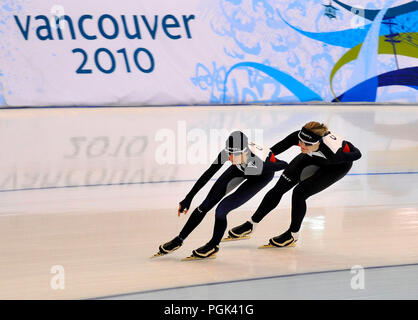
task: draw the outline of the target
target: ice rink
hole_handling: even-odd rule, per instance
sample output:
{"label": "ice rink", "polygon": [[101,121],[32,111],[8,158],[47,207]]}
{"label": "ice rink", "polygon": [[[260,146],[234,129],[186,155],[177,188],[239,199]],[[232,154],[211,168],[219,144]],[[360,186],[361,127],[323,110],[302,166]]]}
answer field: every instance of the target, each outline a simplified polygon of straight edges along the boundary
{"label": "ice rink", "polygon": [[[45,110],[2,110],[0,120],[8,120],[25,130],[21,137],[12,136],[13,125],[2,129],[0,143],[11,144],[2,151],[0,202],[0,299],[278,299],[418,299],[418,106],[284,106],[236,107],[241,120],[225,121],[221,126],[227,128],[252,127],[241,115],[253,112],[264,113],[257,126],[264,128],[263,119],[274,113],[278,124],[268,122],[268,128],[281,127],[280,131],[264,131],[264,143],[268,145],[278,141],[310,119],[326,122],[332,131],[336,131],[359,148],[364,156],[353,167],[348,175],[327,190],[308,199],[308,209],[296,248],[257,249],[270,238],[287,230],[290,220],[290,192],[283,197],[280,205],[260,223],[251,239],[222,243],[216,259],[186,262],[180,260],[210,239],[213,229],[214,215],[212,210],[179,250],[165,257],[150,259],[160,244],[176,236],[189,216],[177,217],[177,206],[207,165],[179,165],[169,177],[158,171],[163,178],[130,180],[121,184],[109,178],[95,183],[37,183],[33,172],[27,168],[41,168],[41,176],[49,167],[52,173],[59,165],[63,173],[104,164],[93,159],[71,158],[71,149],[66,149],[66,157],[53,156],[54,143],[43,146],[48,138],[59,140],[52,132],[67,130],[59,121],[69,119],[68,128],[79,125],[76,121],[70,122],[72,116],[94,119],[90,111],[67,109],[54,110],[56,120],[52,129],[35,125],[31,131],[25,123],[39,123],[46,115]],[[83,132],[77,135],[96,137],[109,130],[105,116],[131,120],[131,113],[142,113],[137,117],[150,122],[147,113],[166,112],[164,120],[156,115],[151,125],[155,127],[183,118],[198,128],[201,120],[192,120],[193,107],[161,110],[127,108],[121,112],[111,108],[103,111],[101,121],[103,128],[83,126]],[[264,195],[279,180],[279,171],[271,183],[245,205],[228,215],[228,228],[249,219]],[[213,111],[206,107],[195,119],[208,119],[207,115],[219,114],[227,120],[228,107],[214,107]],[[193,200],[192,209],[200,204],[216,177]],[[44,135],[31,139],[31,132],[41,128]],[[141,158],[139,166],[147,166],[152,160]],[[128,136],[130,129],[124,128],[118,136]],[[149,146],[157,143],[150,132]],[[282,158],[289,161],[295,153],[288,153]],[[148,128],[135,125],[140,134]],[[107,168],[116,164],[105,162]],[[136,166],[130,158],[129,166]],[[9,175],[10,170],[16,170],[14,175]]]}

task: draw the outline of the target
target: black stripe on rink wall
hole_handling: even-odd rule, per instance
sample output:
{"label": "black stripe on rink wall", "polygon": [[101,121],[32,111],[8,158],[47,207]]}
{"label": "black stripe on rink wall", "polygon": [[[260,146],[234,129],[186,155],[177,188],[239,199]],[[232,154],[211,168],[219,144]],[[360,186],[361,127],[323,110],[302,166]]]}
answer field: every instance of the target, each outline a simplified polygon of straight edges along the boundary
{"label": "black stripe on rink wall", "polygon": [[[39,190],[60,189],[71,188],[100,187],[107,186],[113,186],[136,185],[155,184],[172,183],[176,183],[193,182],[197,181],[194,179],[190,179],[186,180],[176,180],[158,181],[140,182],[118,183],[102,184],[80,185],[56,186],[43,187],[33,188],[9,189],[0,190],[0,194],[2,192],[28,191]],[[364,173],[355,173],[347,174],[347,176],[363,176],[386,175],[409,175],[418,174],[418,171],[410,171],[408,172],[386,172]],[[279,179],[281,176],[275,176],[274,179]],[[216,181],[216,179],[212,179],[209,181]]]}

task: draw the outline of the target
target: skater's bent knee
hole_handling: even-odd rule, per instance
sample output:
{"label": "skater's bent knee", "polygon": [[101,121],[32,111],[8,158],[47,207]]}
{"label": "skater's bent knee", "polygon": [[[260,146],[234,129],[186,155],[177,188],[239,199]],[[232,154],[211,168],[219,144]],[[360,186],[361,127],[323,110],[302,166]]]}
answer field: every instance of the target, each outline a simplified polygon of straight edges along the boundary
{"label": "skater's bent knee", "polygon": [[303,188],[301,188],[298,186],[293,190],[292,197],[293,199],[297,198],[298,199],[302,199],[306,200],[310,195],[308,191]]}
{"label": "skater's bent knee", "polygon": [[225,220],[227,215],[230,211],[229,209],[223,206],[219,206],[216,208],[215,215],[216,219],[220,219]]}

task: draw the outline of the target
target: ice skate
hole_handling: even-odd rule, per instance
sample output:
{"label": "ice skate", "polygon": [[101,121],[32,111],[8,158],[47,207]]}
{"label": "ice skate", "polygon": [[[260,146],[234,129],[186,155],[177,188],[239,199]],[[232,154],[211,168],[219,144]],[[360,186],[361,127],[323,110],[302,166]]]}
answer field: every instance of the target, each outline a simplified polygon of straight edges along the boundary
{"label": "ice skate", "polygon": [[198,260],[207,259],[212,259],[216,258],[216,254],[219,250],[219,245],[214,246],[209,243],[195,250],[193,250],[192,255],[181,260],[184,261]]}
{"label": "ice skate", "polygon": [[177,237],[172,240],[159,246],[159,251],[150,258],[154,258],[159,257],[169,254],[178,249],[182,246],[183,242],[179,237]]}
{"label": "ice skate", "polygon": [[249,239],[253,230],[253,224],[248,221],[236,227],[235,227],[228,231],[228,236],[222,239],[222,242],[240,240]]}
{"label": "ice skate", "polygon": [[265,245],[259,247],[260,249],[269,248],[274,248],[291,247],[295,247],[296,245],[297,239],[293,237],[292,233],[289,231],[286,232],[278,236],[269,239],[269,243]]}

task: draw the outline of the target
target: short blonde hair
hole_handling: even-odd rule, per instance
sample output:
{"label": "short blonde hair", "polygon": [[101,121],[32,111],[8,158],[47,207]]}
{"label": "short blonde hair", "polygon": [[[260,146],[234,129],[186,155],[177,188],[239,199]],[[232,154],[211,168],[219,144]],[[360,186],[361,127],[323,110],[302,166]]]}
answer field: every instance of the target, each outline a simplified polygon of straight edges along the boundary
{"label": "short blonde hair", "polygon": [[328,132],[328,128],[325,124],[313,121],[309,122],[304,125],[304,128],[316,134],[316,135],[323,136]]}

